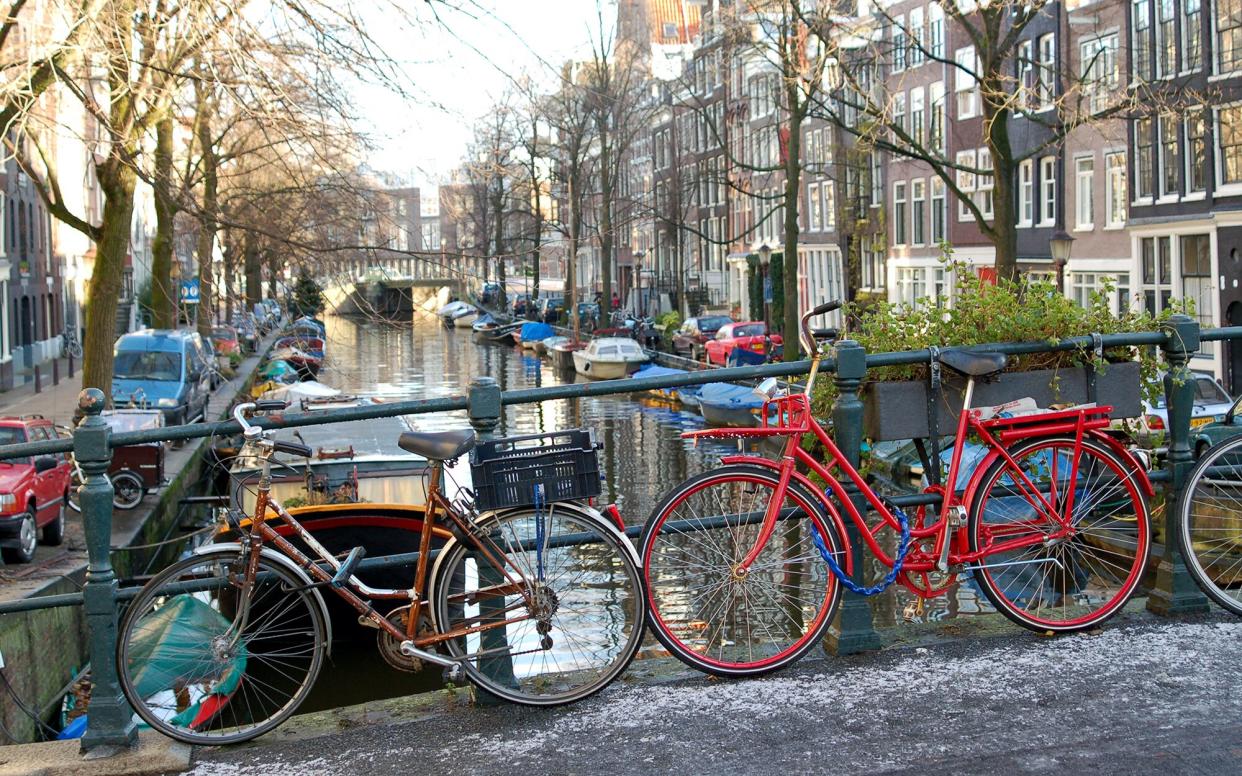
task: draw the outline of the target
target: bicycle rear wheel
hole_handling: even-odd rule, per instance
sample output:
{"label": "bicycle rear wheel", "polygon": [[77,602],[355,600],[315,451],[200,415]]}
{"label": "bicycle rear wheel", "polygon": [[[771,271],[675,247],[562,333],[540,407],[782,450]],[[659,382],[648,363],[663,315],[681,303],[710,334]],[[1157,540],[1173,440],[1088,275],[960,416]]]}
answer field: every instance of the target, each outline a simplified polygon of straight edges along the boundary
{"label": "bicycle rear wheel", "polygon": [[445,641],[449,654],[459,657],[470,681],[497,697],[523,705],[552,706],[580,700],[604,688],[628,666],[642,642],[645,620],[640,573],[627,538],[597,513],[582,506],[555,503],[547,506],[540,517],[533,508],[482,517],[478,525],[506,554],[506,571],[518,580],[519,590],[488,593],[489,588],[506,583],[504,575],[468,542],[456,542],[444,550],[435,573],[434,597],[437,630],[443,634],[459,632],[465,635]]}
{"label": "bicycle rear wheel", "polygon": [[1189,475],[1179,506],[1179,540],[1188,570],[1204,593],[1222,607],[1236,615],[1242,615],[1242,437],[1234,437],[1216,445],[1206,451]]}
{"label": "bicycle rear wheel", "polygon": [[[1076,455],[1074,437],[1047,437],[1021,442],[1008,449],[1017,467],[1000,458],[983,474],[970,507],[968,530],[971,550],[985,553],[973,577],[994,606],[1012,621],[1036,631],[1071,632],[1096,626],[1121,609],[1138,587],[1150,553],[1150,514],[1134,468],[1097,440],[1084,439]],[[1070,534],[1008,551],[989,551],[1008,541],[1052,536],[1069,524]],[[1042,492],[1055,511],[1049,516],[1033,494],[1023,491],[1019,471]],[[1071,512],[1065,511],[1071,493],[1073,498]]]}
{"label": "bicycle rear wheel", "polygon": [[236,548],[209,552],[177,562],[149,581],[128,608],[121,623],[118,642],[118,662],[122,689],[131,706],[146,723],[165,735],[190,744],[221,745],[249,740],[272,730],[293,714],[310,690],[321,667],[327,629],[319,603],[298,576],[268,557],[261,557],[249,602],[249,616],[243,625],[239,616],[244,557]]}
{"label": "bicycle rear wheel", "polygon": [[649,518],[639,543],[653,631],[661,643],[673,654],[692,667],[719,676],[752,676],[774,671],[798,659],[817,643],[831,622],[841,591],[815,544],[815,532],[838,560],[844,544],[821,504],[796,484],[789,485],[780,508],[792,516],[778,522],[770,540],[744,575],[735,570],[757,541],[762,517],[778,486],[778,475],[761,468],[741,465],[724,467],[690,479],[669,493]]}

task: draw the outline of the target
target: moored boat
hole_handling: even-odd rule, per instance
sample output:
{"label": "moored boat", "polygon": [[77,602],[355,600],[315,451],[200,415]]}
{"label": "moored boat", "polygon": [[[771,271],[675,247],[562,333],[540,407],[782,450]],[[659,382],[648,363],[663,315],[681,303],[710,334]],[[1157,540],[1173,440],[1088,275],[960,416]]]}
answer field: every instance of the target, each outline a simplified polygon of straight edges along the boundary
{"label": "moored boat", "polygon": [[[667,367],[654,364],[648,364],[632,374],[631,379],[639,379],[657,377],[663,377],[688,374],[687,370]],[[645,389],[643,393],[663,400],[681,402],[677,388],[658,388],[656,389]]]}
{"label": "moored boat", "polygon": [[562,336],[553,336],[538,341],[534,344],[533,348],[536,353],[541,356],[550,355],[551,351],[554,347],[570,341],[570,338]]}
{"label": "moored boat", "polygon": [[574,353],[587,347],[587,343],[581,340],[577,341],[565,337],[564,341],[548,346],[548,353],[555,368],[564,372],[569,372],[575,369]]}
{"label": "moored boat", "polygon": [[299,335],[290,335],[282,337],[275,342],[274,349],[294,348],[320,360],[324,359],[326,344],[322,337],[314,337]]}
{"label": "moored boat", "polygon": [[471,328],[473,324],[477,319],[480,313],[478,309],[468,305],[467,308],[460,310],[452,315],[452,325],[456,328]]}
{"label": "moored boat", "polygon": [[623,378],[630,372],[637,369],[650,358],[634,340],[618,337],[608,337],[591,341],[586,348],[572,353],[576,372],[591,379],[614,379]]}
{"label": "moored boat", "polygon": [[519,330],[518,336],[521,347],[527,350],[535,350],[540,342],[555,335],[553,327],[548,324],[539,322],[529,322],[523,324]]}
{"label": "moored boat", "polygon": [[708,423],[719,426],[749,427],[758,425],[764,399],[748,387],[727,383],[709,383],[701,387],[699,394],[699,410]]}
{"label": "moored boat", "polygon": [[322,360],[294,347],[285,347],[271,351],[269,358],[274,361],[282,360],[294,367],[303,379],[315,379],[322,365]]}

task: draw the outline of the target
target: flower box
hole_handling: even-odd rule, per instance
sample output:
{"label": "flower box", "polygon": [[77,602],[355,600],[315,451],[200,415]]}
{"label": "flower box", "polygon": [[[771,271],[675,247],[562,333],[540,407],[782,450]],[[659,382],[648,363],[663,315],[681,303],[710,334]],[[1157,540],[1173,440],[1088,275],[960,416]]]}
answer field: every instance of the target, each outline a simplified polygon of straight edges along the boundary
{"label": "flower box", "polygon": [[[929,437],[928,409],[929,387],[927,380],[891,382],[879,381],[866,384],[863,390],[865,435],[874,442]],[[1088,403],[1088,370],[1084,367],[1066,368],[1002,373],[992,382],[977,379],[972,407],[990,406],[1029,396],[1042,407],[1063,403]],[[1110,364],[1096,372],[1096,404],[1113,406],[1112,418],[1137,417],[1142,413],[1140,363],[1131,361]],[[946,368],[942,368],[942,387],[937,401],[939,434],[943,436],[953,436],[962,406],[966,379]]]}

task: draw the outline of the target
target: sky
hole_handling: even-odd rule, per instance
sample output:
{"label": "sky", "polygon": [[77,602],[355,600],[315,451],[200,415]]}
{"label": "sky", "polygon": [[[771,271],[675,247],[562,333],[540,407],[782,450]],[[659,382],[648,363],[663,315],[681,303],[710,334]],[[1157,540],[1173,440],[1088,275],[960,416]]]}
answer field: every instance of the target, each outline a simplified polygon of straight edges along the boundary
{"label": "sky", "polygon": [[366,20],[371,33],[398,59],[409,80],[409,100],[377,86],[360,86],[359,106],[364,128],[380,147],[370,160],[374,169],[395,174],[426,188],[443,181],[460,161],[472,134],[472,125],[525,74],[549,90],[556,84],[556,69],[567,60],[589,55],[591,36],[597,36],[601,11],[610,37],[615,25],[615,3],[603,2],[601,10],[595,0],[451,0],[463,10],[440,10],[440,24],[430,22],[423,30],[385,29],[385,16],[374,10]]}

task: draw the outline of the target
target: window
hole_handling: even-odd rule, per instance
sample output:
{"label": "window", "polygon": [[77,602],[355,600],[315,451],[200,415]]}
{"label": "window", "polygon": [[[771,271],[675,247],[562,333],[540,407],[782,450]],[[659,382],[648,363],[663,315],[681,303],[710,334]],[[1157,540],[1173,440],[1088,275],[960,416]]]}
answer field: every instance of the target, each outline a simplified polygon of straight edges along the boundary
{"label": "window", "polygon": [[926,244],[926,184],[924,179],[918,179],[911,182],[912,224],[912,244],[920,246]]}
{"label": "window", "polygon": [[1126,219],[1127,185],[1126,172],[1126,158],[1123,152],[1107,153],[1105,157],[1106,167],[1106,228],[1116,228],[1124,226]]}
{"label": "window", "polygon": [[1174,0],[1156,0],[1157,17],[1155,30],[1156,36],[1156,77],[1173,75],[1176,71],[1176,38]]}
{"label": "window", "polygon": [[821,186],[821,194],[823,201],[823,221],[825,231],[833,231],[836,227],[835,181],[825,181]]}
{"label": "window", "polygon": [[910,11],[908,28],[910,45],[909,52],[909,66],[914,67],[922,64],[924,60],[925,33],[923,27],[924,12],[922,8],[915,8]]}
{"label": "window", "polygon": [[1019,95],[1018,104],[1025,109],[1030,109],[1034,107],[1035,79],[1034,75],[1035,65],[1033,41],[1028,39],[1020,42],[1018,46],[1017,59],[1017,87]]}
{"label": "window", "polygon": [[677,24],[670,22],[663,23],[662,36],[665,38],[676,38],[678,35]]}
{"label": "window", "polygon": [[807,202],[809,222],[809,231],[820,231],[822,228],[822,214],[820,196],[820,188],[819,184],[810,184],[808,187],[808,193]]}
{"label": "window", "polygon": [[931,242],[938,245],[946,239],[947,215],[946,188],[944,181],[937,177],[930,179],[931,199]]}
{"label": "window", "polygon": [[1150,77],[1152,60],[1152,50],[1150,8],[1150,0],[1132,0],[1132,21],[1133,39],[1131,49],[1132,74],[1136,80],[1145,80]]}
{"label": "window", "polygon": [[1142,291],[1143,304],[1148,313],[1154,316],[1167,307],[1172,294],[1171,253],[1171,237],[1143,237],[1140,243],[1141,251]]}
{"label": "window", "polygon": [[925,131],[925,97],[923,87],[910,90],[910,134],[915,145],[920,148],[925,147],[926,142]]}
{"label": "window", "polygon": [[1041,224],[1050,225],[1056,221],[1056,159],[1052,157],[1042,157],[1041,162],[1041,211],[1040,216]]}
{"label": "window", "polygon": [[943,153],[945,149],[944,143],[945,133],[945,110],[944,87],[943,82],[934,82],[929,87],[929,92],[931,112],[930,121],[929,150]]}
{"label": "window", "polygon": [[[1213,326],[1213,289],[1212,284],[1210,235],[1206,234],[1180,236],[1179,248],[1182,282],[1182,298],[1194,301],[1194,314],[1203,328]],[[1211,346],[1204,342],[1199,352],[1209,352]]]}
{"label": "window", "polygon": [[1217,32],[1218,72],[1230,72],[1242,66],[1242,0],[1217,0],[1217,15],[1216,24]]}
{"label": "window", "polygon": [[975,197],[976,203],[984,218],[989,220],[994,214],[994,180],[992,160],[988,149],[979,149],[977,153],[977,166],[981,172],[977,179],[977,191]]}
{"label": "window", "polygon": [[907,44],[904,15],[899,15],[893,18],[892,35],[892,72],[902,72],[906,67]]}
{"label": "window", "polygon": [[1184,18],[1182,23],[1183,43],[1183,69],[1187,71],[1196,71],[1202,68],[1203,60],[1201,0],[1182,0]]}
{"label": "window", "polygon": [[1070,276],[1071,299],[1081,307],[1089,307],[1092,303],[1093,294],[1103,291],[1103,276],[1097,273],[1091,273],[1073,272]]}
{"label": "window", "polygon": [[1186,143],[1186,188],[1187,192],[1205,191],[1207,185],[1206,124],[1202,115],[1197,115],[1187,119],[1185,123]]}
{"label": "window", "polygon": [[1034,221],[1034,198],[1033,163],[1030,159],[1020,163],[1018,189],[1019,198],[1018,215],[1018,226],[1031,226]]}
{"label": "window", "polygon": [[1242,183],[1242,105],[1236,105],[1220,109],[1218,139],[1219,147],[1221,184]]}
{"label": "window", "polygon": [[1076,228],[1082,230],[1089,230],[1093,228],[1094,220],[1094,158],[1081,158],[1076,161],[1076,185],[1075,189],[1076,203]]}
{"label": "window", "polygon": [[1039,61],[1038,94],[1040,110],[1045,110],[1051,107],[1055,94],[1056,85],[1055,80],[1056,56],[1055,35],[1050,33],[1039,37]]}
{"label": "window", "polygon": [[1118,36],[1114,34],[1080,42],[1080,56],[1081,80],[1089,102],[1089,108],[1092,113],[1098,113],[1106,108],[1120,83],[1118,47]]}
{"label": "window", "polygon": [[901,137],[907,132],[906,117],[906,96],[904,92],[899,92],[893,95],[893,116],[892,120],[895,131],[894,134],[894,143],[900,147],[906,145]]}
{"label": "window", "polygon": [[926,298],[926,270],[922,268],[897,268],[897,291],[898,301],[912,307],[919,301]]}
{"label": "window", "polygon": [[1155,171],[1154,166],[1154,121],[1150,118],[1145,118],[1137,121],[1135,127],[1135,141],[1134,145],[1136,149],[1135,170],[1136,195],[1140,198],[1148,198],[1153,195]]}
{"label": "window", "polygon": [[[5,229],[6,222],[3,216],[7,213],[10,221],[12,218],[12,211],[6,205],[6,195],[0,190],[0,257],[7,255],[8,242],[7,241],[13,233],[11,229]],[[0,352],[6,352],[1,349]]]}
{"label": "window", "polygon": [[1179,156],[1180,147],[1178,133],[1178,123],[1175,116],[1169,112],[1160,116],[1158,126],[1160,138],[1159,159],[1161,175],[1161,185],[1160,194],[1165,195],[1175,195],[1179,190],[1180,161]]}
{"label": "window", "polygon": [[[957,118],[962,119],[974,117],[979,113],[979,95],[977,86],[976,75],[978,68],[974,46],[957,50],[955,60],[957,66],[954,71],[954,86],[957,97]],[[1242,0],[1237,1],[1242,4]]]}
{"label": "window", "polygon": [[903,245],[907,243],[906,198],[906,182],[896,182],[894,186],[894,211],[893,215],[894,233],[893,245]]}
{"label": "window", "polygon": [[[957,174],[957,186],[961,192],[972,199],[977,185],[976,174],[972,171],[976,163],[976,156],[974,151],[961,151],[956,154]],[[959,200],[959,222],[974,221],[974,215],[966,202]]]}
{"label": "window", "polygon": [[878,207],[882,206],[883,198],[883,183],[881,153],[878,149],[872,148],[869,154],[870,174],[870,203],[872,207]]}
{"label": "window", "polygon": [[928,48],[932,57],[943,60],[944,54],[944,17],[943,8],[936,3],[931,3],[928,12]]}
{"label": "window", "polygon": [[886,259],[882,235],[876,234],[873,238],[865,243],[863,249],[862,283],[865,288],[881,290],[886,289]]}

